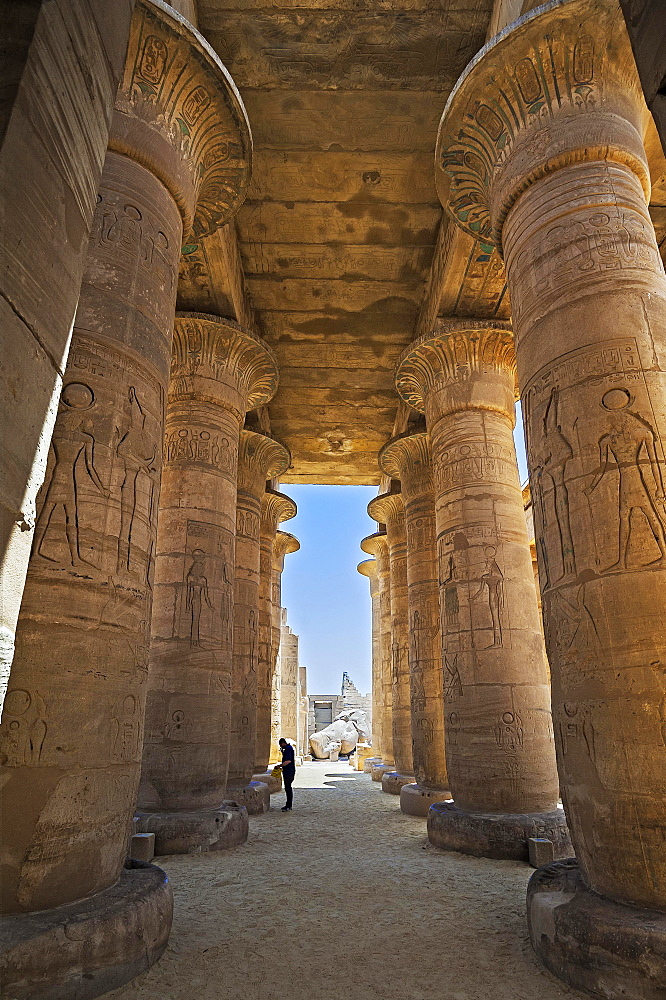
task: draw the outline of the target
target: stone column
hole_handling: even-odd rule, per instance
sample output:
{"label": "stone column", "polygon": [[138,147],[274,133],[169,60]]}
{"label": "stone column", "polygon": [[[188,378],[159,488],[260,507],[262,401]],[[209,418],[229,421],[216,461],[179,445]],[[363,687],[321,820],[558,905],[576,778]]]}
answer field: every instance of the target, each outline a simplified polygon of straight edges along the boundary
{"label": "stone column", "polygon": [[[269,761],[271,757],[271,731],[273,684],[278,648],[273,639],[274,566],[279,524],[294,517],[297,512],[297,505],[288,496],[269,488],[262,496],[260,535],[259,640],[259,657],[257,695],[256,748],[253,780],[262,781],[268,785],[270,791],[278,791],[281,787],[281,780],[275,780],[269,770]],[[282,756],[273,758],[278,761]]]}
{"label": "stone column", "polygon": [[281,669],[279,658],[281,635],[281,578],[284,566],[284,555],[300,550],[300,544],[295,535],[277,530],[273,550],[271,612],[271,646],[270,653],[272,677],[271,686],[271,733],[270,762],[281,762],[281,752],[278,742],[282,734],[281,693]]}
{"label": "stone column", "polygon": [[404,434],[389,441],[380,452],[379,465],[384,473],[400,481],[405,512],[407,543],[407,571],[409,626],[409,663],[413,759],[416,783],[405,784],[400,791],[402,811],[412,815],[427,816],[431,804],[450,798],[444,740],[444,701],[436,546],[434,490],[429,440],[425,432]]}
{"label": "stone column", "polygon": [[557,808],[558,793],[547,668],[513,439],[515,380],[513,337],[506,322],[456,319],[441,321],[437,331],[414,342],[402,356],[397,373],[397,389],[407,402],[425,413],[432,451],[446,713],[446,755],[453,802],[433,804],[428,816],[429,837],[437,846],[485,856],[527,858],[527,838],[543,835],[554,841],[557,857],[571,850],[563,812]]}
{"label": "stone column", "polygon": [[298,642],[299,638],[286,623],[286,609],[282,609],[282,619],[280,653],[281,725],[282,729],[281,736],[297,745],[298,732],[298,671],[299,659]]}
{"label": "stone column", "polygon": [[[165,946],[170,922],[170,892],[159,869],[124,870],[127,840],[139,779],[147,675],[155,538],[165,407],[180,248],[184,231],[205,235],[232,216],[241,202],[249,179],[250,136],[242,104],[216,56],[186,24],[149,0],[138,0],[135,9],[124,78],[119,89],[53,441],[50,473],[43,494],[17,635],[17,646],[2,722],[4,857],[3,910],[17,915],[38,912],[39,938],[31,936],[29,963],[16,973],[21,983],[33,972],[38,984],[66,982],[63,996],[78,992],[77,982],[95,978],[96,987],[108,991],[151,963]],[[233,137],[233,156],[221,164],[217,151]],[[19,943],[14,958],[17,970],[25,960]],[[76,935],[62,929],[68,920],[76,921]],[[187,68],[188,87],[176,87]],[[186,143],[179,121],[190,131]]]}
{"label": "stone column", "polygon": [[406,532],[403,500],[399,488],[399,484],[395,483],[396,491],[379,495],[368,504],[368,514],[385,526],[388,546],[390,590],[390,623],[391,627],[390,666],[392,709],[392,723],[395,770],[382,776],[382,790],[399,796],[402,785],[413,782],[409,662],[409,636],[408,629]]}
{"label": "stone column", "polygon": [[377,573],[379,609],[379,637],[380,641],[379,662],[379,712],[377,720],[373,720],[373,726],[377,725],[380,742],[377,749],[380,760],[371,764],[371,773],[374,780],[381,781],[384,772],[395,771],[392,711],[393,700],[392,689],[392,641],[390,573],[389,548],[386,531],[380,525],[380,530],[362,540],[360,546],[363,551],[370,555],[374,555],[377,565]]}
{"label": "stone column", "polygon": [[137,832],[154,832],[156,854],[190,853],[233,846],[247,839],[247,813],[224,804],[229,759],[237,474],[239,438],[246,411],[269,401],[277,387],[277,367],[273,354],[262,341],[229,320],[207,314],[181,313],[176,317],[167,412],[156,556],[148,696]]}
{"label": "stone column", "polygon": [[[381,679],[381,637],[380,630],[381,624],[378,570],[378,564],[376,559],[368,559],[358,564],[357,569],[360,574],[366,576],[370,583],[372,635],[372,756],[368,755],[364,760],[364,767],[359,769],[365,770],[365,761],[371,761],[378,764],[381,759],[379,749],[382,743],[382,725],[383,721]],[[368,770],[373,766],[369,762]]]}
{"label": "stone column", "polygon": [[252,780],[256,750],[259,649],[260,575],[261,550],[260,545],[261,508],[267,480],[285,473],[290,463],[289,451],[269,435],[243,428],[240,437],[236,518],[236,540],[234,593],[231,741],[227,790],[230,797],[246,807],[251,815],[265,811],[270,807],[270,794],[265,784]]}
{"label": "stone column", "polygon": [[[579,864],[535,874],[530,891],[529,914],[533,944],[551,969],[574,985],[603,993],[609,976],[620,976],[626,996],[658,997],[666,979],[666,856],[664,845],[666,777],[664,677],[666,602],[666,529],[664,447],[666,428],[666,281],[648,211],[649,179],[643,136],[649,121],[621,15],[611,0],[570,0],[530,14],[490,47],[456,87],[441,127],[438,150],[438,182],[441,197],[462,228],[474,225],[503,252],[511,294],[535,520],[543,612],[553,684],[553,711],[562,793]],[[626,957],[647,951],[656,958],[649,963]],[[476,132],[474,154],[460,130]],[[613,901],[654,911],[649,918]],[[600,895],[573,892],[584,883]]]}
{"label": "stone column", "polygon": [[115,5],[114,17],[108,19],[104,0],[73,5],[69,0],[41,0],[31,3],[6,4],[3,10],[3,98],[0,136],[0,201],[2,213],[0,283],[2,362],[0,386],[2,405],[2,470],[0,492],[0,709],[5,695],[14,649],[14,637],[35,526],[37,493],[45,477],[50,439],[54,426],[86,256],[86,246],[92,222],[118,84],[123,72],[134,0],[123,0]]}

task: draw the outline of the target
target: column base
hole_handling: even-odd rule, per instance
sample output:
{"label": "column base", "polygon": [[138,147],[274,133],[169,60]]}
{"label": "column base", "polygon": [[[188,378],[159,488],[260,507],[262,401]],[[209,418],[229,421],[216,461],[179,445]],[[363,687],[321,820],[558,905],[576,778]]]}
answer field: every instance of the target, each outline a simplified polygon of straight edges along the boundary
{"label": "column base", "polygon": [[427,825],[428,837],[433,845],[443,850],[456,851],[473,856],[497,859],[529,860],[527,838],[544,837],[553,841],[555,857],[560,858],[570,857],[573,852],[564,812],[561,808],[548,813],[516,814],[474,813],[457,808],[453,801],[434,803],[428,811]]}
{"label": "column base", "polygon": [[373,765],[371,769],[371,776],[373,781],[381,782],[384,774],[395,770],[395,765],[386,764],[381,762]]}
{"label": "column base", "polygon": [[282,776],[280,771],[273,773],[272,769],[252,775],[252,781],[266,784],[269,790],[269,794],[274,794],[282,790]]}
{"label": "column base", "polygon": [[382,763],[382,759],[379,757],[367,757],[363,763],[362,769],[365,773],[372,774],[372,768],[374,765]]}
{"label": "column base", "polygon": [[408,815],[427,817],[430,806],[435,803],[451,800],[451,794],[449,790],[436,789],[415,783],[407,783],[400,788],[400,807],[402,812]]}
{"label": "column base", "polygon": [[155,854],[159,856],[174,854],[190,854],[229,849],[244,843],[248,835],[248,813],[245,808],[230,802],[223,802],[219,809],[169,812],[139,812],[135,818],[135,833],[153,833],[155,837]]}
{"label": "column base", "polygon": [[400,795],[402,787],[407,784],[414,782],[414,775],[409,775],[403,774],[395,770],[384,773],[381,779],[382,787],[382,791],[389,794]]}
{"label": "column base", "polygon": [[270,809],[270,792],[267,785],[263,782],[252,780],[246,784],[235,786],[229,785],[225,794],[234,802],[239,805],[245,806],[249,815],[260,815]]}
{"label": "column base", "polygon": [[91,1000],[123,985],[147,969],[160,958],[167,945],[173,916],[173,899],[171,886],[165,873],[155,865],[129,860],[115,885],[89,898],[48,910],[7,915],[0,918],[2,945],[0,953],[0,979],[3,985],[3,995],[12,1000],[73,1000]]}
{"label": "column base", "polygon": [[612,901],[591,891],[583,880],[577,861],[572,858],[543,866],[535,871],[530,880],[527,892],[527,917],[532,947],[545,966],[556,976],[571,986],[607,1000],[627,1000],[632,997],[642,1000],[662,1000],[666,994],[666,912],[641,909]]}

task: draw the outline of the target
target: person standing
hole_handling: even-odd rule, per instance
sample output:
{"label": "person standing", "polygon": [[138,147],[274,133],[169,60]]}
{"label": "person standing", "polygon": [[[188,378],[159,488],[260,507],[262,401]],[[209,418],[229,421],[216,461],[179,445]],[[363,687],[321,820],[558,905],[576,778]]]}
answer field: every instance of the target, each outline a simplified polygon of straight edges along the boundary
{"label": "person standing", "polygon": [[282,761],[280,766],[282,770],[283,779],[286,795],[286,805],[282,807],[282,811],[292,811],[293,796],[292,785],[295,775],[295,756],[294,747],[288,743],[285,738],[279,738],[279,744],[282,754]]}

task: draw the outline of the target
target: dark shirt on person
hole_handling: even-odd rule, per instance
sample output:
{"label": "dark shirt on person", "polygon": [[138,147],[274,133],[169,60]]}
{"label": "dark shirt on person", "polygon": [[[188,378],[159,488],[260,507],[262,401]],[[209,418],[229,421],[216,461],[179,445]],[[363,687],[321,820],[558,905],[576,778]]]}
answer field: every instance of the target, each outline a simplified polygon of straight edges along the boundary
{"label": "dark shirt on person", "polygon": [[291,773],[295,773],[295,754],[294,747],[288,743],[282,750],[282,764],[283,772]]}

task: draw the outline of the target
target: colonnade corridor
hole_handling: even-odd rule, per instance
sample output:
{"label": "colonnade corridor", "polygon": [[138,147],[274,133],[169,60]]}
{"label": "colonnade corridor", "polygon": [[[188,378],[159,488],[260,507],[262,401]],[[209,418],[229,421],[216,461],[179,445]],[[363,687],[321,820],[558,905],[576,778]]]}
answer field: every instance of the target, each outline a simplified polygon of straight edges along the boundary
{"label": "colonnade corridor", "polygon": [[272,810],[252,819],[247,844],[230,852],[159,858],[172,883],[176,902],[170,944],[159,962],[130,984],[107,995],[115,1000],[306,1000],[324,996],[340,1000],[432,1000],[562,1000],[581,996],[544,971],[530,947],[524,915],[526,885],[533,869],[521,862],[491,860],[438,850],[427,842],[425,819],[402,814],[397,796],[382,794],[381,785],[342,761],[307,762],[296,771],[293,813],[282,814],[283,794],[272,795]]}

